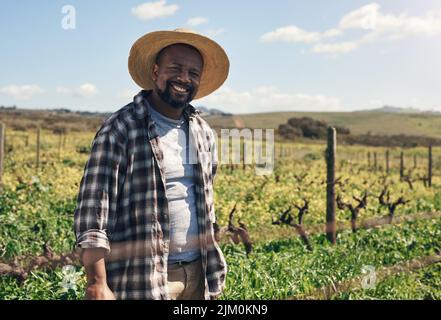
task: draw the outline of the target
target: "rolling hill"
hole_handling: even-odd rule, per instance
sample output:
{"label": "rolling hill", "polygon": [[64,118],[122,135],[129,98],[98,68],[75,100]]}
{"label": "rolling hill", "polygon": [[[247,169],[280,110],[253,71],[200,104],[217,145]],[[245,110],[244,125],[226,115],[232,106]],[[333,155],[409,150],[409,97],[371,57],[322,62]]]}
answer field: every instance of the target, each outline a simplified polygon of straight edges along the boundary
{"label": "rolling hill", "polygon": [[[214,129],[227,128],[272,128],[277,129],[280,124],[286,123],[289,118],[296,117],[309,117],[326,122],[331,125],[341,126],[349,128],[352,134],[364,134],[369,133],[373,134],[392,135],[400,134],[441,138],[441,113],[415,112],[399,112],[395,109],[391,112],[384,108],[380,109],[352,112],[279,112],[231,115],[219,113],[204,115],[204,117]],[[18,109],[10,110],[0,109],[0,122],[4,122],[9,129],[16,129],[20,130],[33,129],[39,126],[46,129],[53,129],[61,127],[74,131],[95,131],[110,113],[84,113],[62,110],[38,110]]]}
{"label": "rolling hill", "polygon": [[311,118],[324,121],[331,125],[343,126],[349,128],[353,134],[366,134],[366,133],[387,135],[398,134],[425,136],[437,138],[441,138],[441,115],[434,113],[410,113],[388,112],[382,112],[372,110],[360,112],[284,112],[262,113],[227,116],[212,116],[205,119],[215,128],[228,128],[237,127],[238,123],[247,128],[272,128],[277,129],[280,124],[286,123],[289,118],[296,117],[311,117]]}

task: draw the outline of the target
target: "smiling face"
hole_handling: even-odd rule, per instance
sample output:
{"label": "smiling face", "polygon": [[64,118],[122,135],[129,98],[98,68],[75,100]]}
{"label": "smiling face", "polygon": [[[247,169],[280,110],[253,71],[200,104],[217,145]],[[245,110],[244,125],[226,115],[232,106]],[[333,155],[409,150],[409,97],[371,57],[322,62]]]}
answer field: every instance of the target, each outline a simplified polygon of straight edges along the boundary
{"label": "smiling face", "polygon": [[201,55],[197,49],[185,44],[176,44],[165,48],[158,54],[153,70],[153,79],[155,83],[155,90],[159,97],[167,104],[176,109],[184,108],[195,96],[199,88],[203,65],[203,60]]}

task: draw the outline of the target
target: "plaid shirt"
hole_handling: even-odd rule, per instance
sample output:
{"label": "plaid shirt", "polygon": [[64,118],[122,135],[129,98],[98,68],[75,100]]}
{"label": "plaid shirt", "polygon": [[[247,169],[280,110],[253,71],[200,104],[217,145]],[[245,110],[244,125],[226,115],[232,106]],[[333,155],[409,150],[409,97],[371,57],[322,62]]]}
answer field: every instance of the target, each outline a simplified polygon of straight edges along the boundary
{"label": "plaid shirt", "polygon": [[[169,250],[169,217],[168,204],[165,192],[165,178],[162,151],[159,146],[159,136],[148,112],[146,98],[150,92],[143,90],[134,97],[134,101],[113,114],[105,121],[93,140],[91,153],[81,181],[74,217],[74,225],[77,248],[103,248],[107,250],[106,261],[107,282],[117,299],[169,299],[167,280],[167,262]],[[189,122],[190,139],[196,147],[195,153],[197,158],[195,184],[196,203],[199,233],[199,243],[205,280],[205,299],[213,299],[220,295],[224,289],[227,270],[226,260],[214,238],[213,224],[215,220],[213,192],[213,181],[216,173],[217,159],[215,136],[207,123],[200,117],[198,111],[190,105],[183,110],[185,119]]]}

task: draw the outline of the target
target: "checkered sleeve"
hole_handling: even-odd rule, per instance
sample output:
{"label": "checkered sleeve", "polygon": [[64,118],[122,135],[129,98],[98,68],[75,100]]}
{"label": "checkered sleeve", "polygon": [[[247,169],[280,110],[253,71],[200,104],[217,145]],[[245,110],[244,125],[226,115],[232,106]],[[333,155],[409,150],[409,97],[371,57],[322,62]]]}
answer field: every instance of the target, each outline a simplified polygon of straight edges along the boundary
{"label": "checkered sleeve", "polygon": [[212,130],[210,140],[211,138],[211,145],[212,163],[212,181],[214,184],[214,181],[216,174],[218,166],[218,158],[217,139],[217,134],[215,130]]}
{"label": "checkered sleeve", "polygon": [[[216,299],[221,295],[225,288],[226,284],[227,264],[224,256],[219,246],[216,242],[214,235],[214,231],[212,226],[210,226],[210,230],[208,235],[207,260],[207,271],[206,275],[209,289],[209,295],[210,299]],[[217,136],[216,131],[211,130],[210,141],[210,147],[212,159],[212,183],[214,183],[218,164],[218,159]],[[213,223],[216,219],[215,212],[214,200],[213,198],[212,214],[214,218]],[[213,188],[212,184],[211,188]]]}
{"label": "checkered sleeve", "polygon": [[96,135],[92,144],[92,148],[90,156],[86,164],[83,176],[80,184],[80,188],[77,200],[77,205],[74,214],[74,229],[76,237],[76,248],[102,248],[106,249],[106,253],[110,254],[109,235],[109,230],[116,220],[117,201],[118,193],[118,187],[123,177],[124,154],[122,146],[110,132],[100,132]]}

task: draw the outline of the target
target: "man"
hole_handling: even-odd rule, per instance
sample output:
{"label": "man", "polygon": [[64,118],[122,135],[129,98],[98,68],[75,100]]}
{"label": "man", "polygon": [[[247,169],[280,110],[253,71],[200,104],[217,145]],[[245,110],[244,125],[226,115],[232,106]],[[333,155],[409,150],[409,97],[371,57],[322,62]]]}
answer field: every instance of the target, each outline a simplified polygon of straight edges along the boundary
{"label": "man", "polygon": [[86,299],[215,299],[224,291],[227,268],[224,256],[214,238],[213,225],[215,218],[213,196],[213,181],[216,173],[217,159],[215,136],[209,126],[189,103],[193,100],[208,95],[222,85],[228,75],[229,61],[223,49],[213,40],[189,31],[178,29],[174,31],[161,31],[149,33],[138,39],[132,47],[129,58],[129,71],[134,81],[144,89],[134,97],[134,101],[113,114],[106,120],[95,136],[90,157],[86,165],[80,188],[74,221],[77,248],[81,248],[81,258],[87,274]]}

